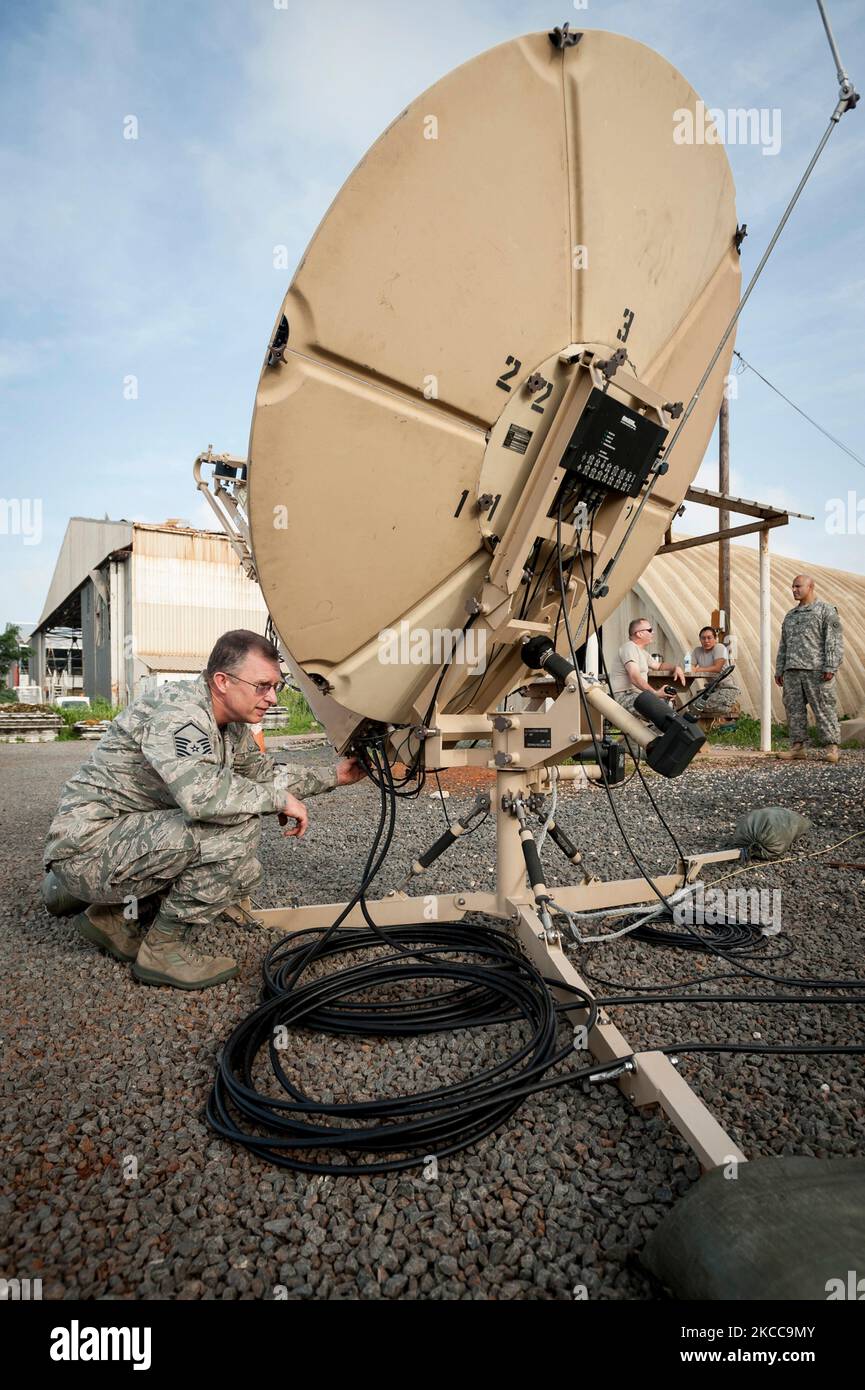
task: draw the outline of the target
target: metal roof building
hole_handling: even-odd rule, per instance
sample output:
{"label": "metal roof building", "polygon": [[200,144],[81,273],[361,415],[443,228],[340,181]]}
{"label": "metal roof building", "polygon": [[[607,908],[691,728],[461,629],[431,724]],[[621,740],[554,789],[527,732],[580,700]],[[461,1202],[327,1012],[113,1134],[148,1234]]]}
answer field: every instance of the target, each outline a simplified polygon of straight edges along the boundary
{"label": "metal roof building", "polygon": [[[603,627],[603,639],[607,654],[626,639],[628,621],[637,616],[651,617],[656,625],[656,649],[667,660],[681,661],[683,654],[697,645],[699,628],[710,623],[718,602],[718,546],[706,545],[655,556],[629,595]],[[837,606],[844,630],[845,658],[837,679],[838,715],[855,717],[865,710],[865,575],[827,568],[774,553],[771,560],[771,634],[773,667],[783,617],[794,605],[790,586],[795,575],[807,572],[814,577],[817,597]],[[735,639],[736,680],[742,691],[742,710],[753,715],[760,715],[760,664],[759,557],[756,549],[731,545],[732,597],[730,629]],[[780,689],[772,684],[772,711],[774,719],[785,720]]]}
{"label": "metal roof building", "polygon": [[49,663],[50,634],[56,627],[79,631],[83,657],[83,690],[89,695],[123,706],[139,693],[164,680],[196,674],[203,668],[213,643],[222,632],[243,626],[263,633],[268,616],[258,585],[244,574],[226,536],[169,521],[160,525],[131,522],[72,518],[68,524],[41,617],[32,634],[31,678],[50,698],[59,677]]}

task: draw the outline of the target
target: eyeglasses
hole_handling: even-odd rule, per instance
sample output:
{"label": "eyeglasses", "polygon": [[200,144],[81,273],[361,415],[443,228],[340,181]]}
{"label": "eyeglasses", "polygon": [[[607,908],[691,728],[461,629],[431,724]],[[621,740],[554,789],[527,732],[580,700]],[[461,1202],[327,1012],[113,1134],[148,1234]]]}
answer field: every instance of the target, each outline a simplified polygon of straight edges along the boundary
{"label": "eyeglasses", "polygon": [[654,627],[647,627],[645,628],[636,630],[635,635],[641,635],[645,633],[650,633],[654,632]]}
{"label": "eyeglasses", "polygon": [[272,691],[277,695],[283,691],[286,687],[286,681],[282,679],[276,682],[252,682],[231,673],[222,672],[231,679],[241,681],[253,687],[259,696],[263,696]]}

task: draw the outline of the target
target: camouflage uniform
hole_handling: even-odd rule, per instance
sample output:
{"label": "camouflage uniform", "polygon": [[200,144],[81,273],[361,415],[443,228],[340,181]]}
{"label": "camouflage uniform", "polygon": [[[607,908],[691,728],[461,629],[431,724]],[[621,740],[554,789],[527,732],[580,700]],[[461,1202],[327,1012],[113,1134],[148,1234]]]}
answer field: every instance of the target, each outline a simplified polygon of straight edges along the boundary
{"label": "camouflage uniform", "polygon": [[43,860],[70,893],[88,903],[119,903],[164,894],[160,909],[162,921],[199,927],[213,921],[224,909],[249,894],[262,873],[256,856],[260,833],[260,815],[280,812],[288,792],[301,798],[329,791],[336,785],[336,773],[279,765],[259,751],[247,724],[216,725],[208,685],[202,676],[195,681],[167,683],[154,695],[140,698],[115,720],[82,768],[65,784],[47,841]]}
{"label": "camouflage uniform", "polygon": [[825,682],[820,678],[824,671],[837,671],[843,659],[843,635],[837,608],[823,601],[815,600],[809,604],[796,606],[787,613],[783,621],[775,669],[776,676],[783,678],[783,700],[788,719],[791,743],[804,743],[807,738],[807,706],[812,707],[819,738],[824,744],[837,745],[840,739],[840,728],[837,714],[835,681]]}
{"label": "camouflage uniform", "polygon": [[[688,713],[694,717],[711,717],[721,715],[730,715],[740,708],[741,692],[735,681],[733,672],[708,694],[704,693],[707,687],[715,677],[707,674],[698,688],[694,687],[690,692],[694,697],[688,708]],[[702,664],[704,653],[702,647],[695,647],[691,652],[692,667],[697,676],[705,675],[705,668]],[[721,660],[726,664],[730,663],[728,648],[725,643],[718,643],[708,654],[714,661]]]}
{"label": "camouflage uniform", "polygon": [[[645,692],[633,686],[630,690],[613,694],[615,701],[652,729],[656,727],[643,715],[635,709],[635,700]],[[659,692],[655,692],[662,700],[666,701],[666,697]],[[610,721],[615,727],[615,719]]]}
{"label": "camouflage uniform", "polygon": [[697,695],[687,712],[695,717],[720,715],[733,713],[739,706],[741,695],[739,688],[734,686],[729,686],[724,682],[707,695],[702,693]]}
{"label": "camouflage uniform", "polygon": [[627,691],[614,693],[613,696],[617,703],[627,710],[633,713],[637,713],[634,709],[634,703],[637,697],[644,692],[636,687],[633,687]]}

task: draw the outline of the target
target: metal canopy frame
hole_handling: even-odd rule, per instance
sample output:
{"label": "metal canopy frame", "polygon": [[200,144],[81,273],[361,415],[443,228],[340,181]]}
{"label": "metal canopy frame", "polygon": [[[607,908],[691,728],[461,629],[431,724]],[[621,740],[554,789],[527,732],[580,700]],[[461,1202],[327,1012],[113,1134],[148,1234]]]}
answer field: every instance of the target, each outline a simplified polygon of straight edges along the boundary
{"label": "metal canopy frame", "polygon": [[676,541],[671,539],[671,530],[667,531],[664,544],[656,551],[658,555],[718,542],[788,524],[791,517],[807,520],[814,520],[813,516],[796,512],[702,488],[691,486],[686,492],[684,502],[691,502],[712,507],[722,512],[732,512],[760,519],[752,524],[724,528],[718,531]]}

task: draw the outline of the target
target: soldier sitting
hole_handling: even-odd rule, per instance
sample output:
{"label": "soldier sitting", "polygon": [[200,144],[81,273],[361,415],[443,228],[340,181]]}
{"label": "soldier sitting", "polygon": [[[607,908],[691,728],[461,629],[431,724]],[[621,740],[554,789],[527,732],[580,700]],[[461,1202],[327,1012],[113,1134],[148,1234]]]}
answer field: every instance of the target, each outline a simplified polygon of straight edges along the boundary
{"label": "soldier sitting", "polygon": [[798,605],[787,613],[783,621],[775,671],[775,681],[783,690],[783,700],[788,719],[791,745],[789,752],[780,756],[804,759],[807,734],[807,710],[809,705],[814,714],[819,738],[826,746],[826,760],[831,763],[839,762],[840,727],[836,707],[835,674],[843,659],[843,634],[837,609],[827,602],[816,599],[814,577],[803,573],[794,579],[791,589]]}
{"label": "soldier sitting", "polygon": [[[705,626],[699,632],[699,645],[692,650],[691,657],[694,670],[707,677],[709,683],[730,661],[727,647],[718,640],[718,633],[713,626]],[[732,674],[707,694],[699,694],[690,706],[690,714],[697,717],[721,715],[730,715],[738,711],[741,693]]]}
{"label": "soldier sitting", "polygon": [[[680,685],[685,686],[684,672],[678,665],[661,662],[649,656],[648,649],[654,634],[654,625],[643,616],[631,620],[628,629],[628,640],[619,647],[616,656],[609,664],[609,677],[611,692],[615,700],[627,710],[633,710],[636,698],[644,691],[654,691],[647,677],[650,671],[654,674],[670,674]],[[667,697],[669,703],[675,703],[675,696]]]}
{"label": "soldier sitting", "polygon": [[166,683],[157,693],[138,699],[115,720],[84,766],[65,784],[43,856],[48,875],[42,896],[55,912],[90,904],[75,921],[82,935],[131,966],[139,981],[195,990],[217,984],[237,974],[237,963],[228,956],[204,956],[192,943],[193,934],[245,900],[262,873],[257,858],[261,815],[282,813],[294,823],[283,833],[302,837],[309,817],[301,798],[359,781],[365,774],[354,759],[340,759],[331,772],[279,765],[259,751],[248,726],[260,720],[283,686],[276,647],[258,634],[240,629],[222,635],[212,650],[204,673],[196,681]]}

